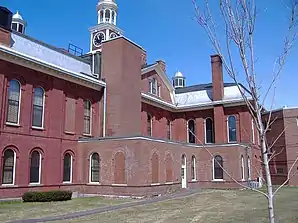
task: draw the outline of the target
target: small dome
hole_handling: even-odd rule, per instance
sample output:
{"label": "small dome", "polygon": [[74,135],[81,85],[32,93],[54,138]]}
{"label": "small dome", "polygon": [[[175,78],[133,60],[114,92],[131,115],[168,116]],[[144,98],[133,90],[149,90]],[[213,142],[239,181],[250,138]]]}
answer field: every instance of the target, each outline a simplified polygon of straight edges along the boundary
{"label": "small dome", "polygon": [[13,15],[12,19],[13,17],[13,20],[23,20],[22,16],[20,15],[18,11],[17,12],[17,13]]}
{"label": "small dome", "polygon": [[175,77],[184,77],[182,73],[179,71],[178,70],[175,74]]}

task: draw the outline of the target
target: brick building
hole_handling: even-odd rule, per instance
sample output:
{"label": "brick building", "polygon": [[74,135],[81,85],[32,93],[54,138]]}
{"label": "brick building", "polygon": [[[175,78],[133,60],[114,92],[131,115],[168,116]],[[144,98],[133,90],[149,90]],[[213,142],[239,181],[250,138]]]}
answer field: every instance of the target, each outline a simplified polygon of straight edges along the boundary
{"label": "brick building", "polygon": [[[269,146],[273,145],[270,151],[270,158],[271,156],[270,168],[272,179],[272,184],[279,185],[283,183],[287,180],[289,173],[290,179],[286,184],[298,186],[298,178],[297,173],[298,163],[294,161],[297,159],[298,155],[297,135],[298,117],[298,108],[284,108],[273,110],[271,113],[271,122],[273,122],[268,129],[266,137]],[[263,118],[264,126],[267,126],[268,120],[270,116],[270,112],[265,112]],[[294,167],[291,169],[292,165]]]}
{"label": "brick building", "polygon": [[[259,156],[259,151],[253,149],[256,133],[252,120],[243,100],[239,89],[235,84],[223,82],[222,62],[218,55],[211,56],[211,67],[212,83],[186,86],[186,78],[178,71],[170,82],[166,72],[166,65],[164,61],[147,64],[145,50],[122,35],[123,31],[116,26],[118,7],[115,1],[107,0],[100,0],[97,6],[99,24],[89,29],[91,38],[90,51],[83,55],[74,55],[65,50],[49,45],[26,35],[26,23],[18,12],[12,16],[11,12],[5,8],[1,7],[0,36],[0,167],[0,198],[21,196],[23,192],[30,190],[69,189],[85,193],[92,193],[126,195],[146,195],[164,193],[169,190],[180,188],[217,187],[238,187],[231,177],[244,183],[251,179],[256,179],[260,168],[253,157]],[[243,92],[248,93],[245,88],[241,86]],[[222,165],[228,172],[223,171]]]}

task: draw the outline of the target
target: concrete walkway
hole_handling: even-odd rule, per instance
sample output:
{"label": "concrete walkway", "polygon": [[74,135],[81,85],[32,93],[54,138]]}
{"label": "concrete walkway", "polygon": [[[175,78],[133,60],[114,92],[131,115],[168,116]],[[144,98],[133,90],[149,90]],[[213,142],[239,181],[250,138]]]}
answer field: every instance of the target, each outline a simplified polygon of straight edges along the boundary
{"label": "concrete walkway", "polygon": [[31,219],[12,221],[9,223],[29,223],[46,222],[71,219],[83,217],[91,215],[103,213],[103,212],[114,211],[138,206],[143,205],[156,203],[173,199],[177,199],[187,197],[195,194],[199,192],[199,190],[188,190],[179,193],[161,196],[134,202],[125,203],[118,205],[99,208],[85,211],[81,211],[73,213],[62,215],[47,217],[36,219]]}

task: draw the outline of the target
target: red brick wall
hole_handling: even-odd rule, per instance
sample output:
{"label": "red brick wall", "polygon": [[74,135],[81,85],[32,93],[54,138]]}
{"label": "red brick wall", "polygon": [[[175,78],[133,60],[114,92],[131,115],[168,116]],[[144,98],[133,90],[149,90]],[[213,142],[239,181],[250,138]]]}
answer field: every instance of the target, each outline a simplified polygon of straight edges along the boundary
{"label": "red brick wall", "polygon": [[141,116],[140,118],[141,102],[140,88],[141,84],[141,73],[142,59],[141,61],[142,50],[130,42],[123,38],[120,38],[104,43],[102,49],[102,78],[104,78],[107,84],[107,136],[139,135],[141,132]]}
{"label": "red brick wall", "polygon": [[8,31],[0,27],[0,44],[7,45],[5,46],[10,46],[11,42],[11,35],[10,31]]}
{"label": "red brick wall", "polygon": [[[0,90],[1,94],[0,109],[0,153],[2,158],[0,160],[0,173],[2,173],[3,163],[3,153],[7,147],[12,147],[17,156],[15,183],[18,187],[28,188],[29,180],[30,153],[36,148],[42,153],[41,170],[41,185],[56,185],[62,183],[63,171],[63,157],[66,151],[70,151],[73,155],[73,182],[77,182],[77,140],[83,133],[83,124],[84,116],[83,99],[89,99],[92,103],[93,112],[92,117],[92,132],[93,136],[100,136],[98,125],[99,120],[101,116],[99,109],[99,104],[102,99],[102,94],[97,91],[76,85],[66,81],[51,77],[39,72],[3,61],[0,61]],[[5,124],[7,108],[7,89],[11,79],[18,79],[21,83],[20,126],[9,126]],[[45,91],[45,102],[44,129],[38,130],[32,129],[31,125],[32,121],[32,107],[33,89],[38,86],[42,87]],[[75,125],[75,130],[72,134],[64,133],[65,125],[65,113],[66,95],[70,95],[76,100]],[[2,182],[2,174],[0,174],[0,182]],[[4,188],[0,186],[0,192]]]}

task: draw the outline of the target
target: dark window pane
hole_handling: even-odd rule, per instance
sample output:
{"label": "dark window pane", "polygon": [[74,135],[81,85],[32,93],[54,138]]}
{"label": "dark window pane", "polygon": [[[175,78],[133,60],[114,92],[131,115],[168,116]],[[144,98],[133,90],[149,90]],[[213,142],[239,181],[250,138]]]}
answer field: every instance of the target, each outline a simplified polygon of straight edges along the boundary
{"label": "dark window pane", "polygon": [[167,121],[167,137],[170,141],[171,137],[171,123],[168,119]]}
{"label": "dark window pane", "polygon": [[40,183],[40,175],[39,171],[40,169],[40,156],[39,152],[35,151],[34,151],[31,156],[31,160],[30,173],[30,183]]}
{"label": "dark window pane", "polygon": [[100,159],[98,154],[96,153],[94,153],[91,157],[91,182],[100,182]]}
{"label": "dark window pane", "polygon": [[20,24],[19,23],[18,32],[23,33],[23,26],[24,25]]}
{"label": "dark window pane", "polygon": [[43,127],[42,119],[43,119],[44,100],[44,92],[42,88],[36,88],[34,89],[33,106],[33,113],[32,122],[32,126],[39,127]]}
{"label": "dark window pane", "polygon": [[91,102],[86,100],[84,102],[84,134],[91,134]]}
{"label": "dark window pane", "polygon": [[20,103],[20,86],[19,82],[15,80],[11,80],[9,85],[8,92],[8,99],[7,114],[6,121],[10,123],[18,124],[19,109]]}
{"label": "dark window pane", "polygon": [[192,157],[191,170],[191,176],[194,181],[196,178],[195,162],[195,160],[196,160],[194,156]]}
{"label": "dark window pane", "polygon": [[148,114],[147,117],[147,132],[148,136],[152,136],[152,119],[151,115]]}
{"label": "dark window pane", "polygon": [[12,29],[16,31],[17,31],[17,24],[16,23],[12,23]]}
{"label": "dark window pane", "polygon": [[72,172],[71,174],[72,169],[71,164],[72,166],[71,160],[72,158],[70,154],[66,154],[64,158],[64,167],[63,178],[63,182],[71,182],[71,176]]}
{"label": "dark window pane", "polygon": [[221,156],[216,156],[214,159],[214,179],[223,179],[223,168],[222,170],[223,164],[223,160]]}
{"label": "dark window pane", "polygon": [[206,120],[206,143],[214,143],[214,130],[213,123],[212,119],[208,118]]}
{"label": "dark window pane", "polygon": [[195,124],[194,120],[189,120],[188,123],[188,129],[189,139],[189,143],[195,143],[196,139],[195,141],[195,133],[196,135],[195,128]]}
{"label": "dark window pane", "polygon": [[237,141],[236,132],[236,120],[235,116],[230,116],[228,119],[229,135],[229,142],[233,142]]}
{"label": "dark window pane", "polygon": [[2,183],[3,184],[13,184],[14,172],[14,153],[11,149],[7,149],[4,154],[3,163]]}

